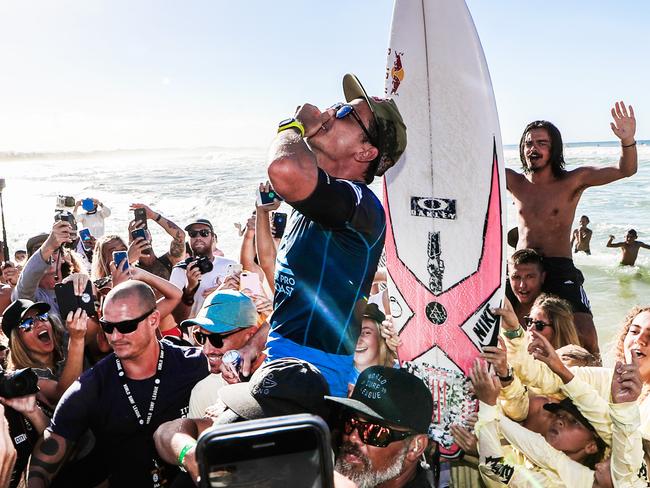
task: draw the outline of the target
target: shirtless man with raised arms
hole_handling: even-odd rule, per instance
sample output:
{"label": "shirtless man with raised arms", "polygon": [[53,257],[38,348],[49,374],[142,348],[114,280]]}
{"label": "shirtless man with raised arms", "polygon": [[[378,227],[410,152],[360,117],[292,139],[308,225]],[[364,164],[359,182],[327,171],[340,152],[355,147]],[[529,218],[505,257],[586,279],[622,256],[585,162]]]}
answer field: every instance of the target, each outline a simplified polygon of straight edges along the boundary
{"label": "shirtless man with raised arms", "polygon": [[581,285],[584,281],[582,274],[573,264],[570,240],[571,228],[577,206],[583,191],[589,187],[603,185],[635,174],[637,170],[637,154],[635,136],[636,123],[632,107],[627,108],[621,100],[611,110],[613,121],[610,125],[614,133],[621,141],[622,155],[617,166],[597,167],[584,166],[569,170],[564,170],[563,147],[560,131],[548,121],[536,121],[529,124],[524,131],[520,143],[520,156],[523,174],[506,168],[507,187],[512,196],[518,211],[518,238],[517,249],[532,248],[543,254],[546,274],[544,291],[555,294],[571,302],[574,309],[574,318],[583,347],[593,353],[598,351],[597,337],[587,297]]}

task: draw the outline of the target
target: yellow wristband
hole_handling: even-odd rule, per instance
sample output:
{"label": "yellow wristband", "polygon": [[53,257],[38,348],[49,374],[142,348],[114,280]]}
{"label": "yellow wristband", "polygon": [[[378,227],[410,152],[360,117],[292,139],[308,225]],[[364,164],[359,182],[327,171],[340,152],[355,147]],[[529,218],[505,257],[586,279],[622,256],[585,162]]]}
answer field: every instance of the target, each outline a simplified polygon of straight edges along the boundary
{"label": "yellow wristband", "polygon": [[304,137],[305,131],[304,126],[298,121],[294,119],[291,119],[285,123],[281,123],[281,124],[278,129],[278,133],[279,133],[288,129],[292,128],[296,128],[300,131],[301,137]]}

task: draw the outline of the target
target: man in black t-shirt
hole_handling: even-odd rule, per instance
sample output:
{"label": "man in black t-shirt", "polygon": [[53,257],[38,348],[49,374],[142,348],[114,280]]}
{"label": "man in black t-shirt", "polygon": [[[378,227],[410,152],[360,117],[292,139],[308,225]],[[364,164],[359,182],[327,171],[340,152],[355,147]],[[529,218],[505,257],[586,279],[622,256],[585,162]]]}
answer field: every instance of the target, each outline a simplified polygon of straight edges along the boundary
{"label": "man in black t-shirt", "polygon": [[347,103],[339,103],[322,112],[316,106],[305,104],[299,107],[293,119],[282,121],[270,152],[269,177],[274,189],[294,209],[277,253],[275,272],[274,312],[269,326],[262,326],[249,344],[241,350],[244,361],[243,373],[247,375],[250,362],[266,344],[268,361],[284,357],[296,357],[314,364],[327,379],[332,394],[344,395],[353,370],[353,358],[362,316],[384,242],[386,224],[382,205],[367,185],[397,163],[406,146],[406,128],[394,100],[369,97],[356,77],[348,73],[343,80],[343,90]]}
{"label": "man in black t-shirt", "polygon": [[168,485],[176,474],[176,469],[162,462],[157,456],[152,437],[157,427],[164,422],[187,415],[190,392],[194,385],[209,373],[207,361],[199,349],[178,347],[156,340],[156,331],[160,319],[152,289],[142,282],[131,280],[116,287],[108,294],[104,302],[101,324],[114,352],[87,371],[69,388],[61,399],[50,424],[34,451],[29,470],[29,487],[48,486],[68,453],[85,430],[90,429],[96,437],[96,445],[105,461],[110,487],[163,487]]}

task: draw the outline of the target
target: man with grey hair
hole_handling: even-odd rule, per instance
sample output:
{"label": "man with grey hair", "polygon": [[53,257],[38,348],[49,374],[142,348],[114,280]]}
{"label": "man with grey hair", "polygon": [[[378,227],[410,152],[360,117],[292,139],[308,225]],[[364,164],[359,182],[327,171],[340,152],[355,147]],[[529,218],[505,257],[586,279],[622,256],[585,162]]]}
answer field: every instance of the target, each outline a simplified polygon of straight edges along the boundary
{"label": "man with grey hair", "polygon": [[106,455],[117,456],[114,462],[107,462],[105,471],[98,474],[97,484],[107,477],[110,486],[162,487],[173,478],[177,469],[161,461],[156,452],[152,437],[157,427],[167,421],[186,416],[190,393],[195,384],[209,374],[207,359],[197,348],[178,347],[156,339],[160,318],[153,291],[147,284],[136,280],[131,280],[116,286],[105,298],[100,324],[114,352],[82,374],[61,398],[50,424],[34,449],[29,469],[28,487],[49,486],[64,460],[84,432],[90,428],[96,438],[96,448]]}

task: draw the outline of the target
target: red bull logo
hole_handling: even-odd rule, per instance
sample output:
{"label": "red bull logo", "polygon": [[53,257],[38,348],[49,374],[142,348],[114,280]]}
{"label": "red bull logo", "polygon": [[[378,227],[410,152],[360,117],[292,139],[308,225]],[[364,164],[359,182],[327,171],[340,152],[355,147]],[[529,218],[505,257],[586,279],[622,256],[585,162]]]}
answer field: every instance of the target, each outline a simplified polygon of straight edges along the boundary
{"label": "red bull logo", "polygon": [[399,87],[404,78],[404,69],[402,63],[402,57],[405,53],[389,50],[389,56],[393,55],[393,61],[392,66],[387,74],[390,78],[391,82],[391,89],[389,94],[392,95],[396,94]]}

